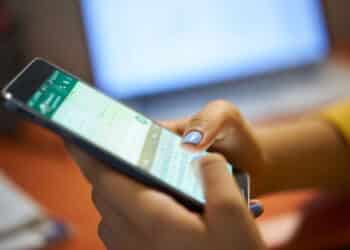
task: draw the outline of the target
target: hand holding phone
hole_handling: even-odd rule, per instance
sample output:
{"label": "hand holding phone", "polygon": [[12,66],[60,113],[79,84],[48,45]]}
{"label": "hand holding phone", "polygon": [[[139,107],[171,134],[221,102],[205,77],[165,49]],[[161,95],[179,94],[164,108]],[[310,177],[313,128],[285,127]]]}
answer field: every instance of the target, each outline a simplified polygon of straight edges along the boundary
{"label": "hand holding phone", "polygon": [[[181,137],[177,135],[141,114],[114,100],[88,85],[78,78],[55,66],[41,59],[36,59],[25,68],[3,91],[6,106],[10,109],[26,116],[32,121],[52,130],[100,161],[106,166],[146,185],[166,193],[191,210],[198,212],[203,212],[205,198],[197,166],[190,163],[194,160],[207,155],[206,151],[194,152],[188,151],[181,146]],[[227,170],[234,174],[241,186],[240,188],[247,202],[249,201],[249,179],[247,174],[234,172],[231,165],[227,165]]]}
{"label": "hand holding phone", "polygon": [[72,154],[93,186],[93,201],[102,218],[99,227],[99,234],[108,249],[113,249],[117,246],[123,246],[128,249],[144,249],[146,245],[148,249],[205,249],[210,250],[219,249],[246,249],[247,245],[252,249],[262,249],[262,243],[254,222],[248,211],[237,186],[232,180],[232,175],[226,170],[227,163],[222,156],[215,154],[210,154],[202,159],[199,163],[204,185],[206,204],[205,213],[200,216],[186,209],[169,196],[163,193],[147,187],[105,167],[102,163],[86,154],[76,147],[69,147]]}

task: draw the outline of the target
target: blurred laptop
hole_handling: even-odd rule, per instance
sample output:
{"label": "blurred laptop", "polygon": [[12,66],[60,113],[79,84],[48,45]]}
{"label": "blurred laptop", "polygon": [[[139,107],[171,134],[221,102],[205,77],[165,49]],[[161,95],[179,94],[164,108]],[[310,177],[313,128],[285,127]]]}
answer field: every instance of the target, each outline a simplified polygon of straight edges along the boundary
{"label": "blurred laptop", "polygon": [[233,102],[250,118],[288,111],[295,112],[327,102],[334,99],[350,95],[350,84],[346,83],[350,76],[348,68],[329,59],[329,42],[326,21],[321,0],[295,0],[291,1],[269,0],[180,0],[176,1],[156,0],[146,1],[126,0],[107,0],[95,1],[81,0],[81,9],[90,56],[91,65],[96,85],[108,94],[133,105],[141,111],[158,119],[184,116],[196,111],[207,102],[213,99],[227,99]]}

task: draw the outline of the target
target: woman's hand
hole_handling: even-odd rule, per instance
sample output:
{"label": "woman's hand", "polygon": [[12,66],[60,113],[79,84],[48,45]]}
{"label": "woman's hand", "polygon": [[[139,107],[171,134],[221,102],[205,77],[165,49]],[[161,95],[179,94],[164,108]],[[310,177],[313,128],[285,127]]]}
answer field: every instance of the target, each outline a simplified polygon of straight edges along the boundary
{"label": "woman's hand", "polygon": [[223,154],[228,161],[240,169],[250,173],[252,182],[252,195],[255,196],[261,193],[262,188],[264,185],[264,179],[263,175],[265,166],[266,165],[262,149],[253,130],[245,118],[244,119],[237,108],[228,102],[219,100],[210,103],[206,106],[198,113],[191,118],[174,121],[161,122],[162,124],[183,137],[183,145],[190,150],[201,150],[208,149],[213,152],[217,152]]}
{"label": "woman's hand", "polygon": [[206,200],[205,214],[201,215],[191,212],[167,195],[144,186],[107,168],[101,163],[73,147],[71,150],[73,155],[79,164],[82,170],[93,186],[93,200],[102,217],[99,227],[99,235],[109,249],[116,249],[137,250],[142,249],[163,250],[167,249],[180,250],[186,249],[190,250],[251,249],[263,249],[264,247],[254,221],[241,196],[236,183],[232,181],[232,177],[226,168],[226,160],[218,154],[211,154],[200,161],[201,170]]}
{"label": "woman's hand", "polygon": [[320,117],[315,115],[273,124],[265,127],[252,128],[233,105],[225,101],[215,101],[210,103],[201,111],[192,118],[163,123],[168,127],[183,137],[184,146],[193,150],[201,150],[206,149],[223,154],[227,160],[238,168],[250,172],[252,187],[252,196],[276,192],[309,188],[319,188],[324,190],[333,191],[349,192],[350,188],[349,173],[349,147],[340,131],[332,124]]}

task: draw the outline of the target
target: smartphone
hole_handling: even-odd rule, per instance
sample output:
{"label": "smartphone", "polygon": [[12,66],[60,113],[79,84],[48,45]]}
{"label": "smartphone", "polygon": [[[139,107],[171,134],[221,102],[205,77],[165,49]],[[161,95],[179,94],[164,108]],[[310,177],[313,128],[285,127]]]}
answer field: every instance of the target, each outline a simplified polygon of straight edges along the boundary
{"label": "smartphone", "polygon": [[[2,91],[5,107],[9,110],[22,114],[30,120],[57,133],[67,141],[76,145],[114,170],[146,185],[166,193],[170,195],[185,206],[193,211],[202,212],[205,204],[205,200],[197,165],[196,167],[191,160],[204,156],[208,152],[191,152],[181,147],[181,137],[165,128],[136,111],[109,97],[85,83],[77,77],[54,65],[42,59],[37,58],[24,68]],[[228,164],[228,170],[232,172],[247,202],[249,201],[249,176],[242,172],[237,172]]]}

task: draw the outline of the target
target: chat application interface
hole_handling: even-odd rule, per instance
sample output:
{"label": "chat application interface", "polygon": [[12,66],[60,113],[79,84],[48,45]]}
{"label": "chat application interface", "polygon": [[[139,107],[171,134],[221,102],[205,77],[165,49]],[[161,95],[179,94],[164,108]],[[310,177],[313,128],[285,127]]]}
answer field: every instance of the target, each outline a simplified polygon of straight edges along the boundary
{"label": "chat application interface", "polygon": [[42,115],[79,135],[90,142],[119,157],[165,182],[171,186],[187,194],[200,202],[204,202],[204,196],[197,166],[191,160],[203,156],[206,152],[198,153],[189,152],[180,146],[181,138],[167,130],[162,128],[137,112],[106,96],[84,83],[59,71],[54,71],[51,76],[47,79],[28,101],[27,105]]}

